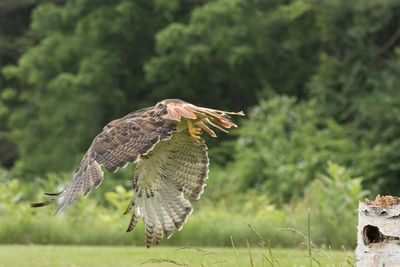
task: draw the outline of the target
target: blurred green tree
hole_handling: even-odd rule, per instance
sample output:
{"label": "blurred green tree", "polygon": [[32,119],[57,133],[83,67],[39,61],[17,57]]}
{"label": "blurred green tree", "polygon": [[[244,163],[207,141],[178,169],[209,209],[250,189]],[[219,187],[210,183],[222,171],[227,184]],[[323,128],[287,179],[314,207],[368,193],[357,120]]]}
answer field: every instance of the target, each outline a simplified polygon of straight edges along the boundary
{"label": "blurred green tree", "polygon": [[318,36],[313,29],[313,17],[310,13],[311,7],[307,1],[294,1],[286,5],[287,1],[229,0],[221,0],[211,2],[194,10],[188,23],[173,23],[157,34],[156,56],[151,59],[145,66],[147,79],[160,90],[155,91],[160,98],[183,94],[196,99],[205,104],[237,109],[245,109],[257,103],[257,97],[262,96],[269,96],[277,94],[286,94],[302,97],[306,95],[304,84],[315,70],[318,56],[315,52],[318,44]]}
{"label": "blurred green tree", "polygon": [[358,147],[359,152],[354,160],[357,161],[356,169],[373,191],[385,194],[397,194],[400,186],[400,152],[399,148],[400,124],[400,82],[399,78],[400,68],[400,52],[399,48],[400,40],[400,2],[391,0],[383,2],[379,1],[354,1],[337,0],[333,1],[315,1],[315,20],[320,32],[321,46],[319,53],[318,67],[309,83],[310,97],[316,98],[327,116],[332,116],[342,125],[351,131],[353,141]]}
{"label": "blurred green tree", "polygon": [[[5,0],[0,2],[0,69],[3,66],[16,63],[23,49],[27,44],[25,35],[30,23],[30,13],[37,4],[36,1],[19,1]],[[17,146],[10,136],[10,127],[8,122],[9,116],[13,109],[18,106],[16,99],[16,92],[11,88],[19,83],[15,79],[7,80],[0,71],[0,165],[10,168],[18,156]]]}
{"label": "blurred green tree", "polygon": [[[330,159],[354,171],[356,176],[362,176],[374,192],[395,193],[400,185],[400,141],[399,72],[400,2],[396,0],[374,1],[321,0],[278,0],[270,1],[248,0],[184,1],[73,0],[41,3],[34,11],[28,37],[29,45],[15,66],[3,68],[3,75],[14,83],[1,93],[8,101],[3,101],[0,110],[6,116],[11,135],[18,145],[20,155],[16,169],[25,173],[40,173],[72,169],[94,135],[110,120],[163,98],[177,97],[203,105],[238,110],[256,105],[260,99],[273,99],[269,102],[262,101],[246,125],[239,143],[251,137],[258,144],[239,149],[241,153],[252,153],[253,160],[248,160],[250,173],[239,170],[242,188],[262,188],[276,195],[275,201],[287,201],[300,192],[297,187],[306,185],[324,165]],[[224,166],[232,158],[232,142],[218,147],[218,164]],[[265,136],[258,133],[266,124],[268,129]],[[231,166],[243,164],[237,157]],[[287,127],[294,127],[288,138]],[[282,159],[275,155],[286,155]]]}
{"label": "blurred green tree", "polygon": [[69,170],[76,164],[81,153],[89,144],[92,137],[109,121],[144,105],[153,104],[156,99],[143,78],[143,66],[153,51],[155,33],[168,23],[177,20],[184,20],[190,10],[200,3],[189,1],[112,1],[74,0],[57,3],[42,3],[34,10],[30,30],[32,46],[28,48],[15,66],[6,67],[3,72],[6,77],[19,79],[24,89],[18,97],[22,105],[10,115],[10,123],[14,140],[18,143],[20,155],[16,168],[21,172],[42,174],[46,172]]}

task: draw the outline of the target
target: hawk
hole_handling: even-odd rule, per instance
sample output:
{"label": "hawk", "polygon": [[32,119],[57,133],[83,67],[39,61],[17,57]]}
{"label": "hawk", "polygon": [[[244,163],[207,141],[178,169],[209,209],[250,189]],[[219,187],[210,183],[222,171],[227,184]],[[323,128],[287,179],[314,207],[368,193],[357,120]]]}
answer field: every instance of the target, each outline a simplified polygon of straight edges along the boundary
{"label": "hawk", "polygon": [[56,213],[61,212],[75,200],[81,193],[85,196],[94,188],[98,187],[103,179],[102,165],[110,172],[115,172],[131,163],[137,163],[132,183],[134,195],[124,214],[133,213],[127,230],[132,232],[141,216],[144,220],[145,230],[145,242],[148,248],[154,243],[159,244],[163,237],[170,238],[175,228],[180,231],[192,211],[192,206],[187,198],[199,199],[205,187],[209,169],[209,162],[206,145],[201,136],[202,129],[211,136],[217,137],[211,126],[227,133],[227,128],[236,127],[234,123],[230,121],[229,115],[244,115],[244,112],[229,112],[201,107],[176,99],[168,99],[158,102],[155,106],[141,109],[111,122],[104,127],[102,132],[96,136],[83,158],[70,183],[65,189],[58,193],[45,193],[55,199],[39,203],[33,203],[31,207],[39,207],[44,206],[58,199],[59,206]]}

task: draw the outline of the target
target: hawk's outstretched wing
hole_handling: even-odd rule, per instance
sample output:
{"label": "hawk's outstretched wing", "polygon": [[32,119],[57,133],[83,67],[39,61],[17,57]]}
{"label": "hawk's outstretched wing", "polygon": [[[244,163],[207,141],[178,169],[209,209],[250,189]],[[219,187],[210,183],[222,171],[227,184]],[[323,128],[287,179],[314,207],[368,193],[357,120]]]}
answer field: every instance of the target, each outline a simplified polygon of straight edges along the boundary
{"label": "hawk's outstretched wing", "polygon": [[[66,188],[59,193],[51,194],[47,194],[61,199],[56,213],[60,212],[68,206],[82,193],[86,195],[95,187],[99,186],[103,179],[103,172],[100,167],[104,165],[106,169],[113,172],[117,171],[119,167],[124,167],[130,162],[136,162],[140,156],[146,155],[158,142],[169,139],[176,128],[176,123],[171,122],[159,117],[167,112],[165,106],[158,105],[154,107],[143,109],[128,115],[107,125],[101,133],[95,137],[90,147],[86,153],[79,167],[74,174],[72,181]],[[31,204],[35,207],[41,206],[51,203],[49,201],[45,202]]]}
{"label": "hawk's outstretched wing", "polygon": [[183,196],[199,199],[203,191],[207,177],[209,164],[207,152],[207,148],[203,140],[199,142],[193,140],[186,131],[174,133],[171,139],[160,143],[152,150],[148,159],[142,159],[138,162],[134,177],[133,187],[135,192],[133,200],[129,206],[127,212],[133,208],[133,215],[127,231],[133,230],[140,217],[144,216],[146,245],[149,247],[154,241],[157,245],[161,240],[164,234],[168,238],[172,235],[174,225],[179,231],[192,210],[191,203]]}

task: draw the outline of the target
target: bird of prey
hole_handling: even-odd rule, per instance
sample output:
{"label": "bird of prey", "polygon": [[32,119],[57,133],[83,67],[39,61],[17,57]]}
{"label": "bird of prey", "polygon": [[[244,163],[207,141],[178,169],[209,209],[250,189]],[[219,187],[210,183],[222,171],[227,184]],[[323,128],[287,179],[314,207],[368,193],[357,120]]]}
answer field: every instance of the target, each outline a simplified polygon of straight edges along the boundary
{"label": "bird of prey", "polygon": [[132,183],[134,195],[124,214],[133,213],[127,231],[132,231],[142,216],[145,226],[145,242],[148,248],[154,243],[159,244],[164,236],[168,238],[173,234],[174,225],[179,231],[192,211],[192,206],[186,198],[199,199],[203,192],[209,169],[209,162],[206,145],[201,136],[202,129],[211,136],[216,137],[215,132],[209,127],[214,127],[226,133],[226,128],[237,127],[234,123],[230,121],[229,115],[244,115],[244,112],[229,112],[196,106],[178,99],[167,99],[157,103],[155,106],[141,109],[111,122],[105,126],[102,132],[95,137],[74,175],[71,182],[65,189],[58,193],[46,194],[55,197],[51,200],[39,203],[33,203],[31,207],[40,207],[49,204],[57,199],[59,204],[57,213],[62,211],[73,202],[81,193],[85,196],[94,188],[99,186],[103,179],[102,165],[110,172],[114,172],[130,163],[137,163]]}

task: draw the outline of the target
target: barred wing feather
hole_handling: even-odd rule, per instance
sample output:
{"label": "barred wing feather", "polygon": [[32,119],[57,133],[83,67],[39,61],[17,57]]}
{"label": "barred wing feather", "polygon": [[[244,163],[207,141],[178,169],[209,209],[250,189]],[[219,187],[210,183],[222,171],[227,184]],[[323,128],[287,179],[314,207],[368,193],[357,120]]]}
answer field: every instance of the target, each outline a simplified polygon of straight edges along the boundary
{"label": "barred wing feather", "polygon": [[158,244],[164,235],[168,238],[173,234],[174,225],[179,231],[192,211],[192,207],[189,201],[184,197],[189,197],[198,199],[202,193],[204,188],[208,173],[208,163],[207,148],[203,140],[196,142],[191,139],[187,132],[175,132],[171,139],[167,141],[159,143],[151,152],[148,159],[142,159],[138,162],[134,177],[133,185],[135,193],[133,200],[128,208],[128,212],[133,207],[133,215],[127,231],[133,230],[140,217],[144,217],[145,227],[145,240],[148,247],[154,242]]}
{"label": "barred wing feather", "polygon": [[[107,170],[115,172],[121,167],[125,167],[128,163],[137,161],[139,157],[148,154],[158,142],[169,139],[176,129],[176,125],[163,119],[158,116],[154,116],[153,109],[144,109],[132,114],[128,117],[119,120],[104,128],[103,132],[96,136],[75,173],[71,182],[61,193],[49,194],[55,196],[60,199],[57,214],[73,203],[76,198],[81,194],[87,195],[92,189],[100,185],[103,179],[103,172],[100,166],[104,166]],[[33,207],[37,207],[47,205],[50,201],[32,204]],[[145,116],[150,112],[150,116]]]}

